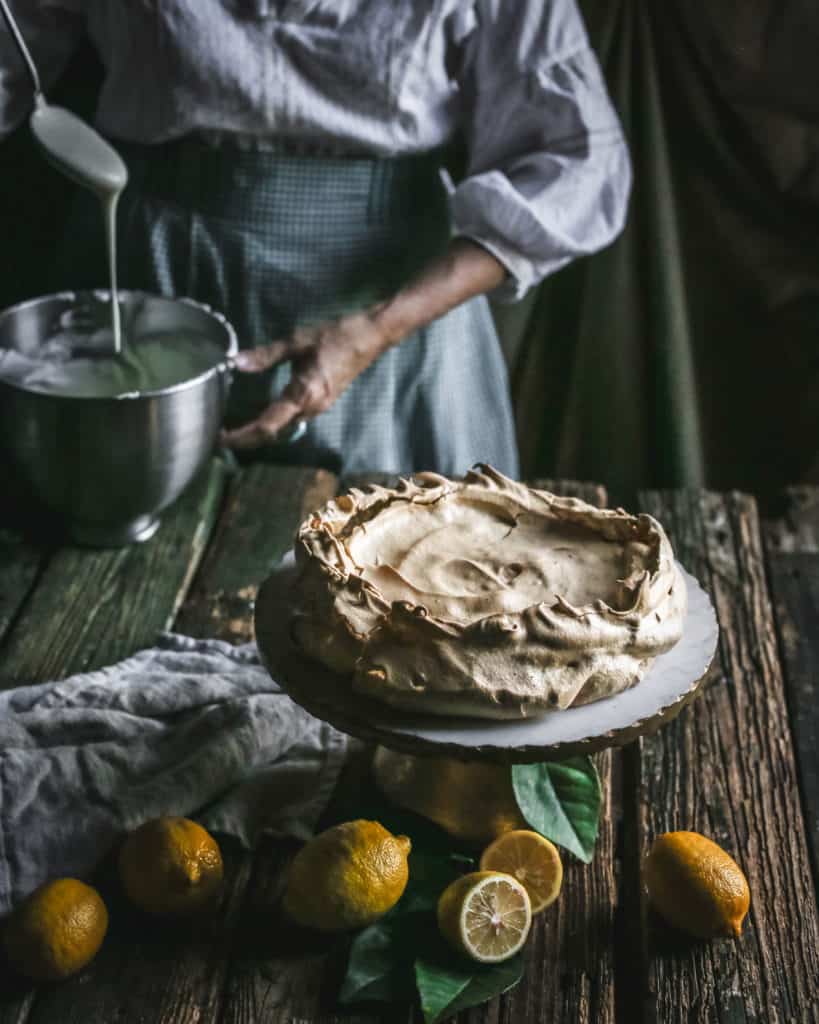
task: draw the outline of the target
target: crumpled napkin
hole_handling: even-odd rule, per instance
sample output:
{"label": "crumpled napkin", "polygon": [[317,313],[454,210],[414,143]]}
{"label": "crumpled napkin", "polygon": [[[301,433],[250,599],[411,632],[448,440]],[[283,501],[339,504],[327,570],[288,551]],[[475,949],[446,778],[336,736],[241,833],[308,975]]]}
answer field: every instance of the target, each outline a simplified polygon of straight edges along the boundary
{"label": "crumpled napkin", "polygon": [[302,710],[269,678],[253,643],[237,647],[225,642],[164,633],[154,648],[143,650],[116,665],[56,682],[0,691],[0,915],[8,911],[39,884],[53,876],[87,876],[122,833],[162,813],[195,817],[209,830],[233,835],[250,848],[262,832],[308,838],[332,792],[348,748],[348,737]]}

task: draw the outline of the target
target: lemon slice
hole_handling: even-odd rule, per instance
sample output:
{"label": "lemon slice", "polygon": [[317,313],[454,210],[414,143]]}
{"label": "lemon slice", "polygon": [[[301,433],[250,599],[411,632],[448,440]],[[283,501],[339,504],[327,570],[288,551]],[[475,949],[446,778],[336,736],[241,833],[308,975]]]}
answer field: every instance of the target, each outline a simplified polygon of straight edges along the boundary
{"label": "lemon slice", "polygon": [[537,914],[553,903],[560,893],[563,875],[562,863],[557,849],[550,841],[536,832],[528,830],[514,830],[502,834],[486,848],[481,857],[480,866],[481,871],[497,871],[506,873],[514,877],[525,887],[530,898],[532,913]]}
{"label": "lemon slice", "polygon": [[531,923],[531,905],[526,889],[514,878],[509,875],[492,871],[480,871],[468,874],[452,883],[443,893],[439,900],[437,912],[438,924],[442,934],[454,948],[479,962],[494,963],[508,959],[520,950],[527,938]]}

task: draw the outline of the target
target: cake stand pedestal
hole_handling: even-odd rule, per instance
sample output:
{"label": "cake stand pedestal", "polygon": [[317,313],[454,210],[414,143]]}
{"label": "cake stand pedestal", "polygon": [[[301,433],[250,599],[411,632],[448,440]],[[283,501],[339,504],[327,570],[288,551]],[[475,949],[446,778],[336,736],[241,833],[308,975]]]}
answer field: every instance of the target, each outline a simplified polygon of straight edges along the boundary
{"label": "cake stand pedestal", "polygon": [[688,593],[688,611],[681,640],[673,649],[657,658],[639,684],[615,696],[589,704],[521,720],[494,720],[409,714],[353,692],[350,679],[309,658],[292,642],[289,627],[295,566],[291,554],[261,587],[255,609],[256,636],[262,659],[269,672],[298,705],[344,732],[379,745],[374,764],[376,780],[384,792],[398,803],[427,815],[450,830],[466,817],[476,818],[473,837],[477,841],[524,822],[512,819],[516,811],[509,767],[514,764],[557,760],[631,742],[670,721],[697,695],[706,678],[718,641],[718,625],[712,603],[695,578],[681,569]]}

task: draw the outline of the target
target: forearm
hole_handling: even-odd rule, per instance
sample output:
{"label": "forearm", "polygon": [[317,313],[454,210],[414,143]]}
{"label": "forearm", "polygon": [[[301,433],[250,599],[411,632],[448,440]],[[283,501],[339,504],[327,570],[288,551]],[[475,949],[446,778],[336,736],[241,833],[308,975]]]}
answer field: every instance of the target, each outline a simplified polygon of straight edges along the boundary
{"label": "forearm", "polygon": [[506,276],[506,269],[492,254],[478,244],[466,238],[455,238],[444,254],[430,264],[417,276],[392,297],[369,311],[369,316],[383,339],[385,348],[392,347],[412,332],[426,325],[473,296],[487,292],[500,285]]}
{"label": "forearm", "polygon": [[315,325],[297,328],[291,337],[238,353],[233,361],[239,371],[256,372],[267,369],[283,361],[291,361],[291,377],[282,394],[253,422],[222,435],[222,442],[236,448],[251,448],[267,443],[298,418],[311,418],[327,410],[351,382],[377,358],[408,335],[473,296],[491,290],[503,281],[506,271],[497,259],[479,245],[466,239],[454,239],[443,256],[429,264],[420,274],[391,298],[370,309]]}

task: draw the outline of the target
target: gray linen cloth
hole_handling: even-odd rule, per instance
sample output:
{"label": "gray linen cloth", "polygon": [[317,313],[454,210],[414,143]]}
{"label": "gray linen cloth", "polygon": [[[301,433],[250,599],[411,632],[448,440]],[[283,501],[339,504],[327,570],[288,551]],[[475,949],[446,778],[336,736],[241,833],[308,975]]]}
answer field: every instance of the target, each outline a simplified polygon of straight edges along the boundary
{"label": "gray linen cloth", "polygon": [[193,816],[210,830],[232,835],[250,847],[262,832],[308,838],[328,800],[347,752],[348,738],[295,705],[262,668],[255,645],[234,646],[218,640],[197,640],[176,634],[163,634],[154,648],[144,650],[115,665],[59,681],[0,692],[0,916],[42,882],[56,876],[87,877],[122,833],[153,817],[165,814]]}

